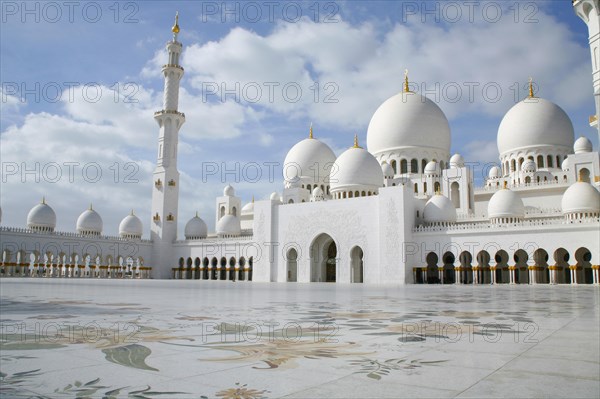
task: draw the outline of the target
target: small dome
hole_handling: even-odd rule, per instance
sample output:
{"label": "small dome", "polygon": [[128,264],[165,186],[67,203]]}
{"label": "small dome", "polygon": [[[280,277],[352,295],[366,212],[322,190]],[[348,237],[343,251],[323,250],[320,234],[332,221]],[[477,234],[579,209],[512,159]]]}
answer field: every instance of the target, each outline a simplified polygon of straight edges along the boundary
{"label": "small dome", "polygon": [[424,172],[426,175],[438,175],[442,172],[438,163],[434,161],[431,161],[427,163],[425,167]]}
{"label": "small dome", "polygon": [[322,197],[324,194],[323,190],[319,187],[315,187],[312,192],[313,197]]}
{"label": "small dome", "polygon": [[525,160],[521,166],[521,170],[526,173],[532,173],[536,172],[537,168],[535,161],[528,159],[526,160]]}
{"label": "small dome", "polygon": [[254,212],[254,199],[252,199],[252,201],[246,204],[242,209],[241,213],[244,214],[253,214]]}
{"label": "small dome", "polygon": [[270,196],[270,200],[273,201],[280,201],[280,197],[278,193],[277,192],[273,192]]}
{"label": "small dome", "polygon": [[425,222],[430,224],[441,223],[452,223],[456,221],[457,217],[456,209],[450,199],[440,194],[436,194],[427,201],[423,210],[423,217]]}
{"label": "small dome", "polygon": [[331,180],[331,191],[335,192],[340,191],[366,188],[374,191],[383,186],[383,172],[381,166],[374,156],[366,150],[356,145],[347,150],[338,157],[332,169],[334,175]]}
{"label": "small dome", "polygon": [[232,215],[228,214],[223,216],[217,223],[216,228],[216,234],[222,237],[238,236],[241,234],[241,229],[240,220],[236,217]]}
{"label": "small dome", "polygon": [[384,161],[381,166],[383,174],[385,179],[391,179],[393,178],[395,174],[393,169],[391,165]]}
{"label": "small dome", "polygon": [[437,150],[447,154],[450,149],[450,129],[448,121],[442,110],[433,101],[418,93],[410,92],[401,92],[387,99],[374,113],[368,127],[367,140],[367,146],[370,152],[376,155],[401,149],[423,148]]}
{"label": "small dome", "polygon": [[464,159],[461,155],[457,153],[452,156],[449,161],[450,167],[457,168],[465,167],[464,166]]}
{"label": "small dome", "polygon": [[561,169],[565,172],[569,171],[570,167],[570,162],[568,158],[565,158],[562,163],[561,165]]}
{"label": "small dome", "polygon": [[287,154],[284,161],[283,172],[283,176],[286,183],[296,181],[300,177],[304,183],[311,184],[324,184],[328,182],[330,169],[336,159],[335,155],[329,146],[317,139],[311,138],[307,138],[294,145]]}
{"label": "small dome", "polygon": [[126,216],[121,222],[119,226],[119,235],[124,238],[141,238],[143,231],[143,226],[141,221],[132,211],[130,215]]}
{"label": "small dome", "polygon": [[501,175],[501,171],[499,167],[498,166],[494,166],[489,170],[488,174],[488,178],[491,179],[496,179],[500,177]]}
{"label": "small dome", "polygon": [[562,150],[568,151],[573,147],[574,133],[572,122],[564,110],[557,105],[547,100],[535,97],[537,98],[528,98],[514,105],[505,115],[500,124],[497,139],[497,144],[500,156],[519,150],[531,149],[542,146],[547,151],[549,146]]}
{"label": "small dome", "polygon": [[573,147],[574,151],[575,154],[591,152],[593,151],[593,147],[591,141],[586,137],[580,136],[575,142]]}
{"label": "small dome", "polygon": [[235,191],[233,187],[229,184],[223,189],[223,195],[226,196],[233,196],[235,195]]}
{"label": "small dome", "polygon": [[45,199],[44,198],[41,203],[33,207],[28,214],[27,219],[27,224],[28,228],[33,230],[40,231],[53,231],[56,226],[56,215],[54,211],[50,206],[46,204]]}
{"label": "small dome", "polygon": [[492,196],[488,204],[488,216],[490,219],[505,218],[515,218],[520,219],[524,218],[525,212],[525,208],[523,202],[517,193],[508,189],[501,189]]}
{"label": "small dome", "polygon": [[185,238],[189,240],[192,239],[197,239],[206,238],[208,230],[205,222],[196,214],[195,216],[188,221],[185,227],[184,232]]}
{"label": "small dome", "polygon": [[76,229],[79,234],[92,235],[101,235],[103,227],[103,223],[102,219],[98,213],[92,209],[92,207],[90,204],[90,208],[84,211],[78,218],[76,224]]}
{"label": "small dome", "polygon": [[563,195],[561,205],[563,214],[581,213],[583,214],[587,213],[597,215],[600,211],[600,193],[590,184],[586,182],[576,182],[567,189]]}

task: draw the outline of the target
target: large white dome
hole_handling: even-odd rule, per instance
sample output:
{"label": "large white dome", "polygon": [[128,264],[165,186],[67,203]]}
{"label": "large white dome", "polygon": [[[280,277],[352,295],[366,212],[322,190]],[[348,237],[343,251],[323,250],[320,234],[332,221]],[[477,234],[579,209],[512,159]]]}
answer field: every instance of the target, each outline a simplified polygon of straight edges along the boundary
{"label": "large white dome", "polygon": [[44,231],[53,231],[56,226],[56,215],[54,211],[50,206],[46,204],[44,198],[41,203],[33,207],[28,214],[27,219],[27,227],[33,230]]}
{"label": "large white dome", "polygon": [[497,139],[497,144],[500,155],[523,149],[552,146],[564,151],[570,151],[573,146],[574,134],[572,122],[564,110],[557,105],[544,99],[535,97],[526,99],[513,106],[506,114],[500,124]]}
{"label": "large white dome", "polygon": [[206,223],[196,214],[193,218],[188,221],[185,227],[184,232],[185,238],[189,240],[193,239],[197,239],[206,238],[208,231]]}
{"label": "large white dome", "polygon": [[586,214],[598,214],[600,211],[600,193],[590,184],[586,182],[576,182],[567,189],[563,195],[561,203],[562,211],[565,214],[577,213]]}
{"label": "large white dome", "polygon": [[76,224],[76,229],[79,234],[86,234],[101,235],[103,227],[103,222],[101,216],[94,210],[90,204],[90,208],[84,211],[78,218]]}
{"label": "large white dome", "polygon": [[381,166],[372,154],[357,145],[347,150],[339,156],[335,162],[330,179],[331,192],[344,191],[349,191],[367,189],[365,190],[375,191],[382,187],[384,178]]}
{"label": "large white dome", "polygon": [[141,221],[132,211],[130,215],[126,216],[119,225],[119,236],[126,238],[141,238],[143,231],[143,226]]}
{"label": "large white dome", "polygon": [[501,189],[492,196],[488,204],[488,216],[490,219],[505,218],[513,218],[520,219],[524,218],[525,212],[523,201],[518,194],[508,189]]}
{"label": "large white dome", "polygon": [[313,184],[324,184],[328,182],[330,170],[336,158],[332,150],[324,143],[319,140],[312,138],[307,138],[294,145],[287,154],[284,161],[283,172],[284,180],[288,183],[295,182],[299,176],[304,183]]}
{"label": "large white dome", "polygon": [[427,201],[423,210],[423,217],[426,223],[434,224],[437,223],[452,223],[456,221],[457,217],[456,209],[450,199],[440,194],[436,194]]}
{"label": "large white dome", "polygon": [[236,217],[232,215],[228,214],[223,216],[217,223],[216,228],[216,233],[220,236],[239,236],[241,233],[241,229],[240,220]]}
{"label": "large white dome", "polygon": [[374,113],[368,127],[367,140],[367,149],[375,155],[384,152],[398,149],[415,147],[436,149],[448,154],[450,150],[450,129],[448,121],[442,110],[432,101],[418,93],[408,92],[401,92],[385,101]]}

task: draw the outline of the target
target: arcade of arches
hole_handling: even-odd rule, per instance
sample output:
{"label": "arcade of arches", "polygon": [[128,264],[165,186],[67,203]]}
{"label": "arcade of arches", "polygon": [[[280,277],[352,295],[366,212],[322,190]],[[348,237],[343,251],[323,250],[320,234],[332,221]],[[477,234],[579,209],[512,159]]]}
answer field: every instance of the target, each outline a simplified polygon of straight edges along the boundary
{"label": "arcade of arches", "polygon": [[511,257],[507,251],[501,249],[492,255],[487,251],[480,251],[474,257],[469,251],[460,252],[457,259],[452,252],[445,252],[441,259],[433,252],[428,253],[426,257],[426,266],[413,268],[413,274],[414,282],[418,284],[600,284],[600,265],[592,265],[592,254],[587,248],[581,247],[571,254],[565,248],[558,248],[552,253],[548,253],[545,249],[539,248],[530,255],[522,248],[514,252]]}

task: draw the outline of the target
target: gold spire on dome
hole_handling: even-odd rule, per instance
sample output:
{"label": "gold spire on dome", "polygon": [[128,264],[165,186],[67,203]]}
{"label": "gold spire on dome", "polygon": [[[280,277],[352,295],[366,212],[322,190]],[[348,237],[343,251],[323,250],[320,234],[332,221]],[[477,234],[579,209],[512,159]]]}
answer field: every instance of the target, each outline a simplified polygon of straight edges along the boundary
{"label": "gold spire on dome", "polygon": [[91,211],[93,210],[93,206],[92,203],[90,203],[89,208],[90,212]]}
{"label": "gold spire on dome", "polygon": [[531,77],[529,79],[529,98],[534,98],[533,85],[533,81]]}
{"label": "gold spire on dome", "polygon": [[198,218],[199,216],[198,215],[198,211],[195,212],[195,217]]}
{"label": "gold spire on dome", "polygon": [[172,32],[175,34],[177,34],[181,31],[180,30],[178,23],[178,10],[176,13],[175,19],[175,23],[172,28]]}
{"label": "gold spire on dome", "polygon": [[358,141],[358,137],[355,133],[354,140],[354,144],[352,148],[363,148],[359,146]]}
{"label": "gold spire on dome", "polygon": [[130,215],[132,216],[136,216],[134,214],[134,210],[132,209]]}
{"label": "gold spire on dome", "polygon": [[252,203],[256,202],[255,201],[255,198],[253,194],[252,199]]}
{"label": "gold spire on dome", "polygon": [[410,92],[409,88],[408,73],[408,69],[405,69],[404,78],[404,92],[406,93]]}
{"label": "gold spire on dome", "polygon": [[46,204],[45,197],[44,195],[42,198],[41,204]]}
{"label": "gold spire on dome", "polygon": [[312,122],[311,122],[309,130],[309,138],[311,139],[315,138],[313,136],[313,126]]}

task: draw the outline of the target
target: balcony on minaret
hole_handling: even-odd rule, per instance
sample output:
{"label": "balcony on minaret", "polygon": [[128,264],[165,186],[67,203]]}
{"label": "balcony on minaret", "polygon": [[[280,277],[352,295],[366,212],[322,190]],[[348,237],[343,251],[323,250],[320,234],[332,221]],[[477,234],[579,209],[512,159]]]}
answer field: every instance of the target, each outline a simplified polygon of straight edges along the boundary
{"label": "balcony on minaret", "polygon": [[168,186],[173,187],[177,186],[176,185],[176,184],[175,180],[171,179],[168,183]]}
{"label": "balcony on minaret", "polygon": [[589,118],[589,123],[590,127],[596,127],[598,124],[598,119],[597,115],[591,115]]}
{"label": "balcony on minaret", "polygon": [[170,213],[169,214],[166,219],[169,222],[171,222],[175,220],[174,216]]}
{"label": "balcony on minaret", "polygon": [[167,68],[176,68],[182,71],[184,71],[184,68],[179,65],[175,64],[164,64],[162,67],[163,70]]}
{"label": "balcony on minaret", "polygon": [[158,213],[158,212],[153,216],[153,220],[155,223],[159,223],[160,221],[160,217]]}
{"label": "balcony on minaret", "polygon": [[162,187],[162,182],[160,178],[156,180],[155,182],[155,186],[157,189],[161,189],[159,188]]}
{"label": "balcony on minaret", "polygon": [[181,116],[184,118],[185,118],[185,114],[181,112],[179,112],[175,110],[162,110],[154,112],[154,117],[167,114],[173,114]]}

